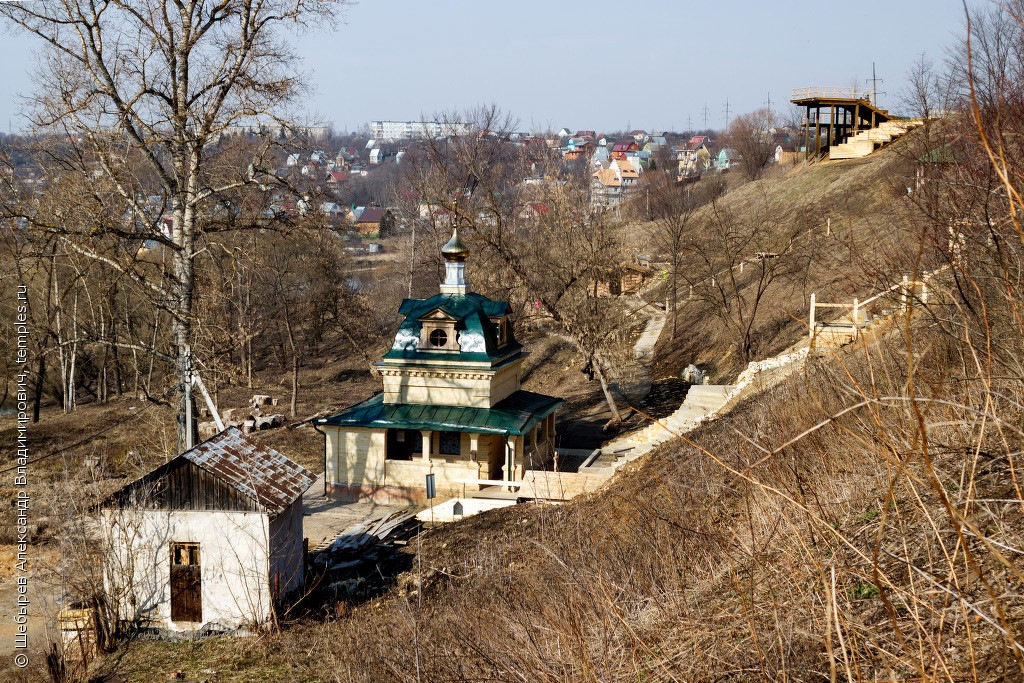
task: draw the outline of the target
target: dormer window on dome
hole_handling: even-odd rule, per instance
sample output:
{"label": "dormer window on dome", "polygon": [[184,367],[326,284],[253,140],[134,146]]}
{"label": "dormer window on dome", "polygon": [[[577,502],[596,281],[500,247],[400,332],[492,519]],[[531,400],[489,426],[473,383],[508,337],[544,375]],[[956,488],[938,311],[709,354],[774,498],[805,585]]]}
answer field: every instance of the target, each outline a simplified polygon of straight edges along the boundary
{"label": "dormer window on dome", "polygon": [[420,319],[421,325],[421,331],[419,343],[419,350],[426,351],[460,352],[461,348],[456,329],[456,320],[438,309]]}
{"label": "dormer window on dome", "polygon": [[490,321],[494,327],[495,337],[499,348],[503,347],[508,342],[508,319],[503,315],[502,317],[494,317],[490,318]]}

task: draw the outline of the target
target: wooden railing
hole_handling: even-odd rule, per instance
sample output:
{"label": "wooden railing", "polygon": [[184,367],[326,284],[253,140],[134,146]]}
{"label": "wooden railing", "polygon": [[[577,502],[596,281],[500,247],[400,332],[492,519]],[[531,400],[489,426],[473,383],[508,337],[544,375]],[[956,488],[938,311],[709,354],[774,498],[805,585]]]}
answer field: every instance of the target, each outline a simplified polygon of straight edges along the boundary
{"label": "wooden railing", "polygon": [[816,98],[828,98],[870,100],[870,92],[851,87],[813,86],[803,88],[792,90],[791,100],[809,99]]}
{"label": "wooden railing", "polygon": [[817,309],[828,308],[836,308],[851,311],[851,325],[855,340],[862,326],[860,319],[862,312],[867,312],[870,305],[884,298],[892,296],[898,292],[898,302],[900,310],[904,310],[916,300],[923,304],[928,304],[928,283],[938,274],[948,269],[946,265],[922,275],[921,280],[910,280],[908,276],[904,275],[902,281],[864,300],[855,297],[851,303],[829,303],[817,301],[816,293],[811,292],[809,310],[809,334],[812,341],[815,335],[817,323]]}

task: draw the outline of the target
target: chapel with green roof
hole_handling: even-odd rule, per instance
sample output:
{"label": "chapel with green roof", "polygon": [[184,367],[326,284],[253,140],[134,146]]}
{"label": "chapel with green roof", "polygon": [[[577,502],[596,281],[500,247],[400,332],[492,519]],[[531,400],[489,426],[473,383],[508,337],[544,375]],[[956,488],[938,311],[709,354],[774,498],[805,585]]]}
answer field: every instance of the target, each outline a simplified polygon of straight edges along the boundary
{"label": "chapel with green roof", "polygon": [[425,476],[433,472],[439,492],[454,494],[523,479],[524,472],[546,466],[554,456],[555,413],[563,400],[521,389],[520,378],[525,351],[514,335],[508,302],[498,302],[468,290],[465,271],[469,252],[456,231],[440,251],[445,261],[445,278],[438,294],[425,299],[406,299],[398,310],[404,317],[390,349],[377,364],[383,380],[383,392],[338,414],[316,420],[316,427],[326,435],[325,464],[327,492],[340,499],[390,501],[423,499]]}

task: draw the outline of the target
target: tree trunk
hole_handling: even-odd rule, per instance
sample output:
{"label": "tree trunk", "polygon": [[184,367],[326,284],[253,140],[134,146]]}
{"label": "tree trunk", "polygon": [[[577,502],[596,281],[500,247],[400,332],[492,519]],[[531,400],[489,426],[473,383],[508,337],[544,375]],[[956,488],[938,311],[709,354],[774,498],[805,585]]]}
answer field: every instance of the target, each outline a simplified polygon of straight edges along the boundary
{"label": "tree trunk", "polygon": [[195,277],[193,256],[195,247],[195,208],[191,202],[198,192],[196,170],[198,163],[197,152],[192,152],[189,159],[180,159],[177,165],[178,178],[185,180],[185,192],[175,198],[174,221],[175,242],[180,245],[174,256],[174,315],[172,319],[172,333],[175,346],[176,363],[183,396],[179,418],[181,427],[177,447],[178,454],[187,451],[198,442],[197,420],[191,419],[196,415],[194,398],[186,385],[190,381],[191,363],[191,343],[193,304]]}
{"label": "tree trunk", "polygon": [[32,419],[33,423],[38,423],[40,418],[40,414],[42,395],[45,377],[46,368],[45,359],[45,348],[41,348],[38,360],[37,372],[33,405],[33,415]]}
{"label": "tree trunk", "polygon": [[292,388],[290,406],[290,417],[296,417],[296,409],[298,386],[298,370],[299,362],[298,353],[288,307],[285,305],[285,322],[288,340],[291,352],[291,368]]}
{"label": "tree trunk", "polygon": [[291,374],[292,380],[292,386],[290,406],[290,417],[294,418],[297,413],[296,407],[298,387],[298,370],[299,366],[297,354],[293,352],[292,359],[292,370]]}
{"label": "tree trunk", "polygon": [[611,423],[613,425],[617,425],[621,423],[622,419],[616,403],[606,379],[600,362],[595,358],[593,361],[593,367],[598,378],[607,404],[613,416]]}

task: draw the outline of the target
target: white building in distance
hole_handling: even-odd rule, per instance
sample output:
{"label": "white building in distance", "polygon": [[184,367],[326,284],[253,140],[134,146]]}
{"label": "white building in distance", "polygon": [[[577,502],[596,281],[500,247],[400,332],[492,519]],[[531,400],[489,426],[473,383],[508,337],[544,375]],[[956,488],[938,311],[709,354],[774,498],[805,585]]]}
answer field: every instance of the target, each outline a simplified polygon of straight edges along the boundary
{"label": "white building in distance", "polygon": [[459,135],[466,135],[472,132],[473,128],[470,124],[457,122],[419,121],[400,121],[381,120],[369,122],[371,134],[375,139],[396,140],[403,139],[432,138]]}

